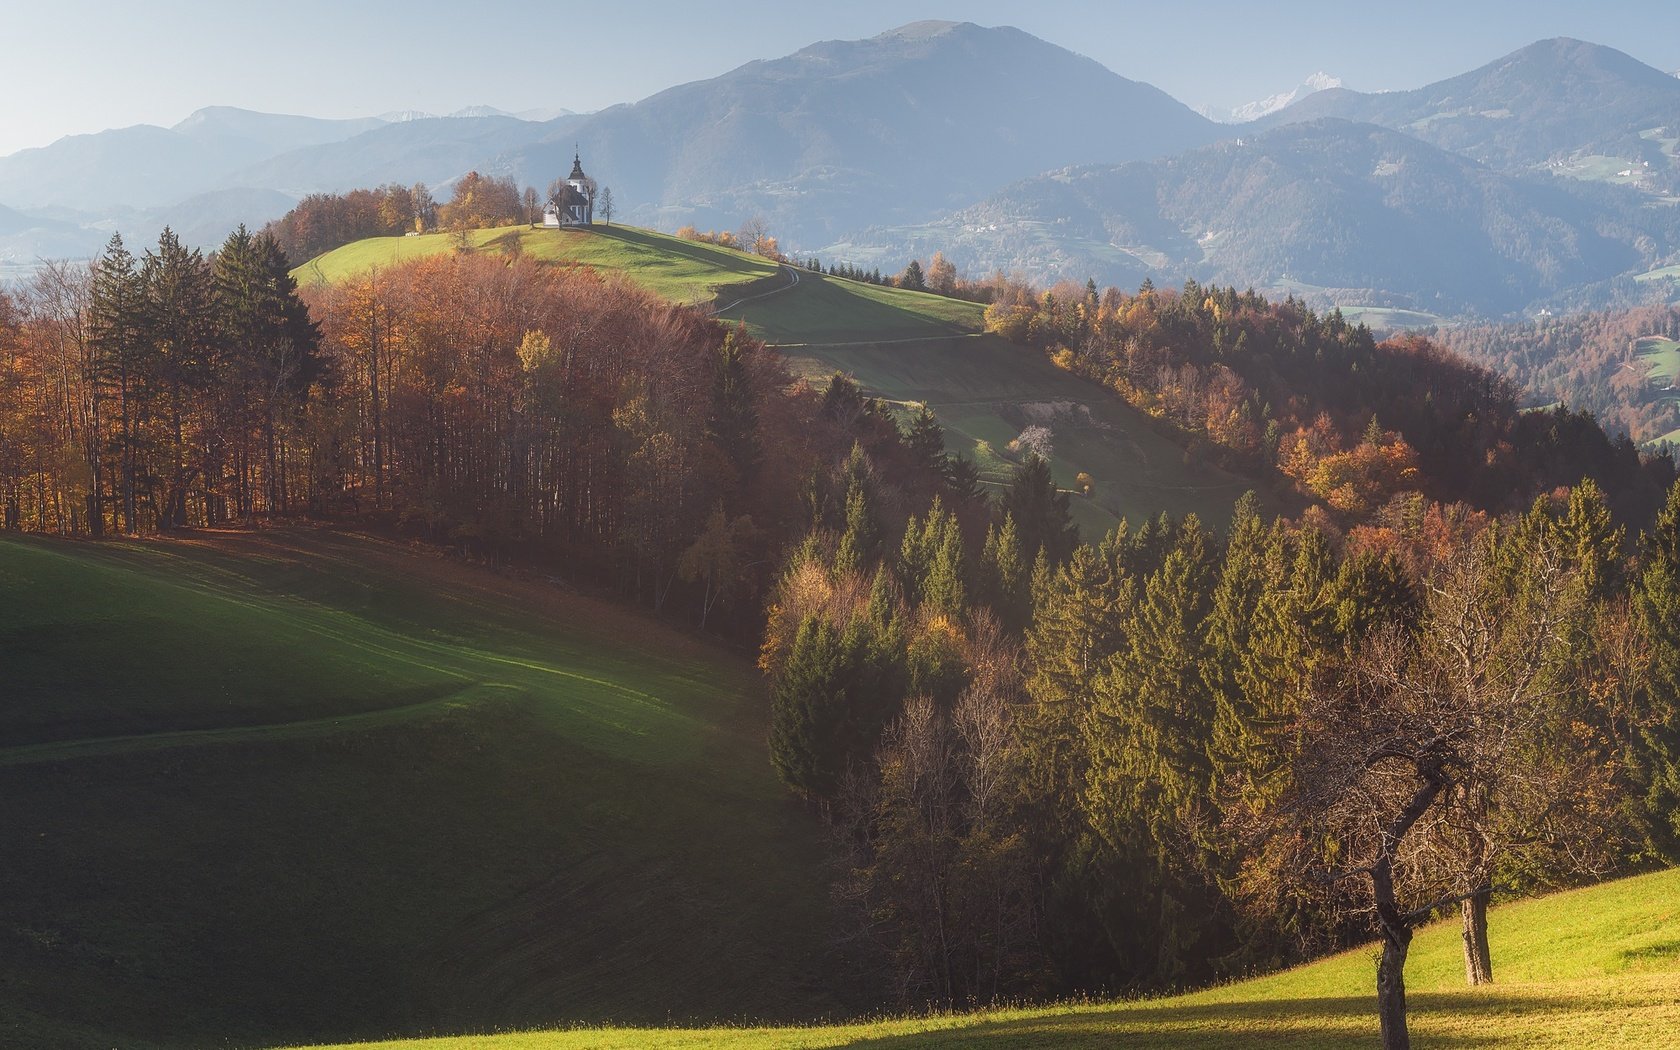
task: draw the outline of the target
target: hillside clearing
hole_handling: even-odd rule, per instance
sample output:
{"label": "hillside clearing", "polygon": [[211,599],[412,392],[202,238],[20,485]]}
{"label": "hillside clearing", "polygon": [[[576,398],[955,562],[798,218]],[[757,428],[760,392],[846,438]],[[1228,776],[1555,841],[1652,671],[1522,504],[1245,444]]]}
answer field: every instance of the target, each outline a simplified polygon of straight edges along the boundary
{"label": "hillside clearing", "polygon": [[934,295],[806,273],[798,287],[724,315],[782,350],[794,371],[819,384],[836,371],[853,376],[868,393],[909,407],[927,404],[945,429],[948,449],[974,459],[985,482],[995,489],[1007,483],[1019,455],[1008,447],[1027,425],[1049,426],[1053,436],[1052,470],[1060,488],[1075,492],[1081,472],[1094,479],[1091,495],[1075,495],[1071,507],[1084,539],[1097,540],[1125,517],[1134,525],[1165,512],[1178,516],[1192,512],[1215,524],[1228,520],[1232,505],[1252,484],[1210,466],[1191,461],[1182,447],[1160,433],[1146,417],[1099,387],[1055,367],[1045,356],[982,332],[984,310],[980,305]]}
{"label": "hillside clearing", "polygon": [[[1497,984],[1477,989],[1464,987],[1457,920],[1436,924],[1419,933],[1407,967],[1412,1034],[1420,1046],[1594,1048],[1645,1048],[1668,1045],[1680,1020],[1680,868],[1497,908],[1489,915]],[[860,1046],[914,1049],[928,1047],[1119,1047],[1153,1050],[1203,1050],[1232,1045],[1281,1045],[1325,1049],[1372,1046],[1377,1036],[1371,949],[1360,949],[1278,974],[1188,995],[1132,1002],[993,1011],[813,1028],[695,1029],[587,1029],[374,1044],[359,1050],[569,1050],[624,1047],[741,1049]]]}
{"label": "hillside clearing", "polygon": [[784,795],[767,761],[760,685],[749,663],[638,615],[543,582],[513,580],[388,542],[322,531],[290,530],[133,544],[0,538],[0,648],[8,655],[0,732],[0,1045],[163,1047],[266,1043],[590,1021],[802,1017],[845,1008],[847,991],[821,979],[830,931],[823,847],[814,822]]}

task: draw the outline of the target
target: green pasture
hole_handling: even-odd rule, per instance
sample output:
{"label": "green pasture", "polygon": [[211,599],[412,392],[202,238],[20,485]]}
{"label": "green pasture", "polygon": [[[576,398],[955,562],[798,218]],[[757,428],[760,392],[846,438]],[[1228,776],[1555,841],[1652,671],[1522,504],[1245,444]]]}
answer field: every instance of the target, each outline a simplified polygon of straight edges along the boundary
{"label": "green pasture", "polygon": [[783,792],[768,763],[762,693],[749,661],[547,580],[512,580],[372,539],[303,530],[143,544],[0,538],[0,1046],[26,1047],[246,1046],[588,1022],[643,1023],[824,1016],[860,1001],[832,974],[825,854],[816,822]]}

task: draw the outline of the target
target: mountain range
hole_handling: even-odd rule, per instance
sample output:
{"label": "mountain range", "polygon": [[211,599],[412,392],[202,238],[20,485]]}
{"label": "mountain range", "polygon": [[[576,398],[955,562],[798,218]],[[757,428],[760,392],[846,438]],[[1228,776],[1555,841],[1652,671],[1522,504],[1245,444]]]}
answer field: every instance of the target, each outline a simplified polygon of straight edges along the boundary
{"label": "mountain range", "polygon": [[1675,262],[1674,199],[1680,195],[1680,80],[1611,49],[1569,39],[1542,41],[1463,75],[1410,91],[1362,94],[1318,73],[1293,90],[1209,120],[1157,89],[1015,29],[920,21],[865,40],[829,41],[590,114],[468,108],[444,118],[403,112],[359,120],[324,120],[210,107],[169,128],[142,126],[68,138],[0,160],[0,260],[94,252],[113,227],[145,237],[166,222],[190,227],[194,243],[213,244],[234,220],[260,225],[303,195],[394,182],[426,182],[441,196],[470,169],[542,187],[569,168],[574,150],[614,196],[623,220],[669,230],[684,224],[731,229],[753,214],[765,217],[786,248],[891,270],[939,248],[972,272],[1016,268],[1034,278],[1176,281],[1186,277],[1295,291],[1317,301],[1401,306],[1443,314],[1500,314],[1624,294],[1634,274]]}

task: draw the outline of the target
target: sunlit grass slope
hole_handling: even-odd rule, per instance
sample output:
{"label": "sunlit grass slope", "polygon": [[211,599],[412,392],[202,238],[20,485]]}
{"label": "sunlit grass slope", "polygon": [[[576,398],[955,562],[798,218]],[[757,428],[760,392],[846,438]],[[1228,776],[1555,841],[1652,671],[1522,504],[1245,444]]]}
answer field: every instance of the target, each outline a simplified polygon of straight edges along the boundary
{"label": "sunlit grass slope", "polygon": [[1178,515],[1194,512],[1215,524],[1228,520],[1232,504],[1251,484],[1210,466],[1190,461],[1182,447],[1160,433],[1143,415],[1095,385],[1055,367],[1042,355],[983,333],[983,307],[939,296],[802,273],[797,286],[728,311],[724,317],[743,321],[754,335],[781,346],[793,369],[819,382],[837,370],[854,376],[867,392],[908,405],[928,404],[946,430],[949,447],[975,459],[985,480],[997,487],[1006,482],[1018,457],[1008,446],[1030,422],[1049,426],[1053,435],[1052,467],[1059,486],[1072,491],[1081,471],[1093,478],[1092,495],[1073,498],[1073,508],[1085,539],[1097,540],[1123,516],[1136,523],[1165,511]]}
{"label": "sunlit grass slope", "polygon": [[[718,289],[776,274],[777,265],[758,256],[628,226],[597,225],[587,230],[516,227],[468,231],[472,251],[495,253],[518,251],[533,259],[556,264],[574,264],[623,273],[656,294],[676,302],[708,301]],[[457,251],[454,234],[436,233],[417,236],[368,238],[328,252],[296,268],[292,273],[302,286],[318,282],[333,283],[411,259]]]}
{"label": "sunlit grass slope", "polygon": [[750,663],[643,618],[543,581],[520,582],[380,541],[308,530],[129,544],[0,538],[0,1047],[237,1046],[557,1024],[818,1016],[854,1005],[825,962],[830,935],[824,854],[814,822],[782,792],[767,761],[763,702]]}
{"label": "sunlit grass slope", "polygon": [[[1680,1028],[1680,869],[1494,909],[1490,919],[1497,984],[1474,991],[1464,986],[1457,925],[1443,922],[1419,934],[1408,969],[1412,1033],[1419,1047],[1616,1048],[1647,1050],[1674,1045]],[[582,1050],[586,1048],[718,1048],[722,1050],[849,1046],[905,1050],[970,1047],[1004,1050],[1045,1047],[1194,1050],[1253,1045],[1316,1048],[1361,1048],[1375,1045],[1374,952],[1358,950],[1282,973],[1195,994],[1127,1003],[1000,1011],[827,1027],[732,1029],[596,1029],[378,1044],[390,1050]]]}

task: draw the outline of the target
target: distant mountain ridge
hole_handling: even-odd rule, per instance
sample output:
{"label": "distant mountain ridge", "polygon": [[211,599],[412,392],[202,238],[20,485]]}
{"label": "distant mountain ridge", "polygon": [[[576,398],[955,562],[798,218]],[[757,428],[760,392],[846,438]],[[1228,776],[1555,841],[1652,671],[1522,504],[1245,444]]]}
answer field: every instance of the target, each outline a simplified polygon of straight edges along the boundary
{"label": "distant mountain ridge", "polygon": [[[1545,171],[1582,178],[1620,180],[1651,192],[1666,194],[1680,188],[1680,79],[1644,64],[1615,49],[1568,38],[1540,41],[1465,74],[1412,90],[1369,94],[1338,87],[1314,93],[1261,120],[1262,127],[1334,117],[1389,127],[1503,171]],[[1609,166],[1590,163],[1593,157],[1617,162]]]}
{"label": "distant mountain ridge", "polygon": [[733,229],[747,214],[764,213],[785,240],[815,243],[839,230],[932,216],[980,200],[1000,184],[1057,166],[1158,157],[1213,141],[1226,132],[1156,88],[1117,75],[1098,63],[1012,28],[985,28],[968,23],[919,22],[865,40],[829,41],[593,114],[564,114],[540,123],[474,106],[448,119],[398,112],[355,125],[218,110],[201,111],[190,127],[125,129],[72,139],[0,160],[0,200],[16,206],[98,210],[120,205],[154,208],[209,189],[249,188],[298,195],[396,181],[444,186],[473,168],[541,187],[570,168],[574,146],[583,142],[586,168],[613,187],[624,218],[668,229],[687,221]]}
{"label": "distant mountain ridge", "polygon": [[95,250],[113,227],[149,236],[165,221],[215,242],[218,223],[259,225],[308,193],[423,181],[441,198],[471,169],[542,188],[569,169],[577,149],[588,173],[613,190],[620,218],[667,232],[685,224],[727,230],[762,215],[787,250],[890,270],[940,248],[972,271],[1003,267],[1038,279],[1097,276],[1123,284],[1194,277],[1302,293],[1315,300],[1494,315],[1540,303],[1565,308],[1657,290],[1622,279],[1680,262],[1672,200],[1680,197],[1680,79],[1612,49],[1565,38],[1541,41],[1459,76],[1407,92],[1360,93],[1319,72],[1292,90],[1230,111],[1243,125],[1214,123],[1155,88],[1016,29],[929,20],[858,40],[830,40],[594,113],[507,112],[475,105],[441,118],[410,110],[349,122],[207,107],[171,128],[141,126],[76,137],[0,159],[0,200],[15,211],[0,234],[0,261]]}
{"label": "distant mountain ridge", "polygon": [[718,77],[671,88],[633,105],[612,107],[507,157],[506,170],[527,182],[542,184],[569,165],[574,141],[586,143],[585,164],[613,187],[630,220],[669,227],[685,221],[731,228],[747,215],[761,212],[784,237],[803,244],[868,224],[925,217],[978,200],[1001,184],[1054,166],[1158,157],[1213,141],[1225,132],[1153,86],[1123,78],[1093,61],[1009,27],[985,28],[969,23],[919,22],[868,39],[820,42],[781,59],[749,63]]}
{"label": "distant mountain ridge", "polygon": [[915,230],[880,231],[853,249],[898,242],[925,256],[937,247],[972,272],[1009,271],[1134,287],[1144,279],[1176,283],[1188,278],[1328,300],[1442,313],[1514,311],[1582,286],[1611,280],[1652,262],[1638,243],[1641,237],[1675,244],[1680,218],[1673,210],[1651,211],[1633,191],[1508,176],[1383,127],[1327,119],[1290,125],[1153,162],[1071,168],[1014,184],[985,202]]}

